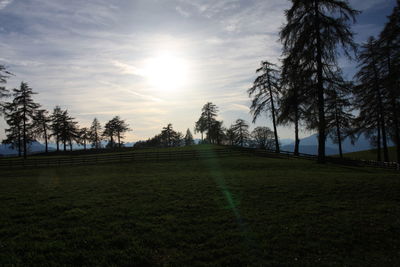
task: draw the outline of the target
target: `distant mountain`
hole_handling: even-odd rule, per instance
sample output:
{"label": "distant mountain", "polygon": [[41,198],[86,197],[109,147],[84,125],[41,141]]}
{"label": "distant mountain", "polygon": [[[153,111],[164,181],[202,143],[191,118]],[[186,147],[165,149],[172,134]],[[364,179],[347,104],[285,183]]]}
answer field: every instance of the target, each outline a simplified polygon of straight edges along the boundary
{"label": "distant mountain", "polygon": [[[365,135],[361,135],[356,142],[352,145],[350,138],[346,138],[342,143],[343,153],[347,153],[373,149],[368,138],[365,137]],[[316,155],[318,152],[318,136],[319,135],[315,134],[308,137],[301,139],[299,149],[300,153],[312,154]],[[327,138],[326,143],[326,155],[335,155],[339,153],[338,145],[334,143],[332,139]],[[282,146],[282,150],[294,152],[294,143]],[[389,140],[388,146],[392,146],[395,144]]]}
{"label": "distant mountain", "polygon": [[[19,154],[17,149],[12,149],[10,145],[1,144],[0,147],[0,155],[10,156]],[[34,153],[43,152],[45,151],[45,145],[42,144],[38,142],[33,142],[28,146],[28,150],[30,154]],[[49,145],[49,151],[53,150],[55,149],[51,149]]]}
{"label": "distant mountain", "polygon": [[283,146],[284,146],[294,143],[295,140],[293,139],[279,139],[279,141],[282,147]]}

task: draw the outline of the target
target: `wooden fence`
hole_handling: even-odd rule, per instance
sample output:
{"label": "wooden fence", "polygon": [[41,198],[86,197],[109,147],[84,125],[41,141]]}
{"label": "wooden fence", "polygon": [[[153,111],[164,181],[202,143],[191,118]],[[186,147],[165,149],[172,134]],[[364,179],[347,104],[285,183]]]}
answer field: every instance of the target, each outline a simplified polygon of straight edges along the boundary
{"label": "wooden fence", "polygon": [[[38,157],[25,159],[8,158],[10,159],[0,159],[0,169],[16,169],[23,168],[73,166],[91,165],[124,162],[143,162],[148,161],[153,162],[157,162],[173,160],[180,160],[203,159],[219,157],[232,157],[246,155],[273,158],[297,158],[311,160],[317,160],[317,156],[313,155],[301,153],[295,156],[293,152],[283,151],[279,153],[275,153],[275,151],[248,148],[230,147],[221,147],[209,150],[194,150],[172,151],[159,151],[153,152],[149,151],[143,152],[119,153],[84,155],[79,156],[75,155],[71,156],[51,157]],[[383,162],[347,159],[342,159],[334,157],[327,157],[327,162],[343,165],[352,166],[364,166],[389,169],[400,171],[400,164],[393,162]]]}

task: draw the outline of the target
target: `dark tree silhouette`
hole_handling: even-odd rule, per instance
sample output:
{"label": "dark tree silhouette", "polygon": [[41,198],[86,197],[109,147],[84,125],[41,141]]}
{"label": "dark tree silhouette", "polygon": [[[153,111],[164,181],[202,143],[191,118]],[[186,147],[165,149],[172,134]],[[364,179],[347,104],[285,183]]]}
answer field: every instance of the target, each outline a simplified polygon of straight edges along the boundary
{"label": "dark tree silhouette", "polygon": [[381,141],[383,145],[384,162],[389,162],[389,156],[387,144],[387,108],[388,104],[386,103],[388,93],[382,81],[383,79],[383,74],[380,65],[381,56],[379,44],[373,37],[370,37],[367,43],[362,45],[358,56],[359,64],[359,70],[355,77],[358,83],[353,89],[354,101],[354,107],[360,111],[359,115],[356,121],[356,128],[359,133],[365,133],[372,138],[374,132],[377,132],[378,137],[373,140],[377,145],[378,151],[376,160],[381,161]]}
{"label": "dark tree silhouette", "polygon": [[263,61],[260,68],[256,71],[259,75],[254,82],[252,87],[248,91],[249,97],[253,97],[252,103],[250,109],[253,116],[253,122],[265,111],[270,111],[273,122],[274,131],[275,137],[275,148],[277,153],[281,152],[280,151],[279,142],[277,130],[276,113],[276,99],[279,95],[280,87],[279,83],[280,83],[279,71],[275,69],[276,66],[267,61]]}
{"label": "dark tree silhouette", "polygon": [[234,146],[236,142],[237,138],[236,132],[235,131],[232,126],[230,128],[226,130],[226,138],[230,146]]}
{"label": "dark tree silhouette", "polygon": [[318,129],[318,161],[321,163],[325,162],[325,146],[326,132],[325,109],[325,90],[328,84],[332,82],[331,79],[332,73],[338,72],[338,67],[336,59],[339,53],[336,48],[340,44],[343,52],[350,57],[350,50],[355,50],[355,45],[353,41],[353,34],[350,29],[349,21],[355,21],[355,17],[359,12],[351,8],[347,1],[333,0],[292,0],[292,7],[285,11],[287,22],[279,34],[284,46],[283,51],[284,56],[292,58],[287,62],[291,62],[300,67],[299,74],[310,73],[309,79],[313,81],[313,93],[308,96],[313,104],[317,107]]}
{"label": "dark tree silhouette", "polygon": [[108,148],[115,148],[114,136],[116,135],[115,122],[114,118],[105,124],[104,129],[102,135],[103,137],[108,138],[109,138],[109,141],[107,145]]}
{"label": "dark tree silhouette", "polygon": [[101,148],[101,140],[102,140],[101,136],[101,132],[102,128],[96,117],[93,121],[89,131],[90,131],[90,139],[92,147],[97,149]]}
{"label": "dark tree silhouette", "polygon": [[216,144],[220,145],[223,141],[225,138],[225,128],[223,127],[223,123],[222,121],[214,120],[211,125],[211,127],[208,131],[207,133],[207,137],[210,143]]}
{"label": "dark tree silhouette", "polygon": [[9,103],[5,103],[4,106],[4,113],[6,121],[6,122],[9,126],[9,128],[5,130],[6,134],[6,139],[1,142],[4,144],[9,144],[13,149],[17,149],[18,151],[18,156],[21,157],[22,155],[22,142],[23,144],[22,137],[23,136],[22,129],[22,119],[19,113],[18,114],[18,109],[17,105],[13,102]]}
{"label": "dark tree silhouette", "polygon": [[173,127],[171,123],[170,123],[165,127],[163,127],[160,137],[161,145],[164,147],[174,147],[181,146],[183,141],[183,135],[179,132],[174,131]]}
{"label": "dark tree silhouette", "polygon": [[90,132],[88,128],[84,127],[79,130],[79,144],[83,145],[85,150],[87,149],[87,145],[90,141]]}
{"label": "dark tree silhouette", "polygon": [[124,134],[129,131],[131,131],[128,124],[123,120],[121,120],[119,116],[117,116],[113,118],[115,130],[116,135],[118,142],[118,146],[120,149],[122,145],[121,140],[122,139],[124,138]]}
{"label": "dark tree silhouette", "polygon": [[[212,134],[210,134],[210,133],[215,122],[217,117],[218,109],[216,105],[210,102],[208,102],[203,106],[201,115],[197,123],[196,122],[196,132],[197,130],[202,133],[202,129],[203,130],[207,131],[207,138],[209,143],[212,143]],[[197,126],[199,123],[199,127],[198,129]]]}
{"label": "dark tree silhouette", "polygon": [[343,158],[343,150],[342,145],[343,139],[350,135],[352,126],[354,119],[352,112],[352,104],[350,100],[350,94],[353,86],[350,82],[345,82],[340,76],[340,74],[336,74],[338,75],[336,84],[330,84],[326,91],[326,114],[327,130],[327,134],[334,142],[338,144],[340,158]]}
{"label": "dark tree silhouette", "polygon": [[245,121],[241,119],[237,119],[235,123],[231,127],[236,136],[236,139],[235,144],[240,146],[243,147],[246,145],[249,139],[250,135],[249,130],[249,126]]}
{"label": "dark tree silhouette", "polygon": [[207,131],[207,124],[205,118],[203,118],[202,115],[196,123],[195,122],[195,127],[194,132],[197,133],[201,133],[201,140],[204,141],[203,134],[203,133]]}
{"label": "dark tree silhouette", "polygon": [[254,141],[256,146],[261,149],[273,149],[276,144],[274,140],[275,136],[273,132],[270,128],[266,127],[257,127],[252,131],[251,135]]}
{"label": "dark tree silhouette", "polygon": [[[7,70],[4,65],[0,65],[0,99],[8,97],[10,92],[9,91],[4,85],[5,83],[6,85],[7,80],[12,74],[8,71]],[[0,115],[2,111],[2,104],[0,101]]]}
{"label": "dark tree silhouette", "polygon": [[396,144],[397,161],[400,163],[400,123],[399,119],[400,115],[399,105],[400,99],[400,1],[397,1],[397,5],[389,17],[389,20],[385,26],[379,37],[380,48],[383,54],[381,64],[383,75],[383,82],[388,92],[389,116],[391,128],[390,126],[391,133]]}
{"label": "dark tree silhouette", "polygon": [[56,142],[56,146],[57,152],[60,151],[61,132],[62,128],[63,111],[62,110],[59,106],[56,106],[53,110],[53,112],[51,116],[51,123],[50,127],[52,132],[51,137],[53,137],[54,138]]}
{"label": "dark tree silhouette", "polygon": [[68,150],[67,149],[67,144],[69,144],[70,149],[72,152],[72,142],[79,139],[79,130],[77,124],[77,122],[70,116],[69,115],[67,110],[66,110],[62,112],[60,119],[61,123],[60,136],[64,147],[64,151]]}
{"label": "dark tree silhouette", "polygon": [[15,115],[20,117],[22,125],[22,130],[21,128],[22,133],[23,153],[24,158],[28,157],[27,156],[28,146],[32,141],[32,130],[34,115],[39,106],[38,104],[33,101],[33,95],[35,94],[32,89],[28,85],[26,82],[22,82],[19,88],[12,89],[12,94],[14,98],[13,103],[15,106]]}
{"label": "dark tree silhouette", "polygon": [[194,141],[193,136],[190,130],[191,129],[187,129],[186,134],[184,138],[185,146],[190,146],[194,144]]}
{"label": "dark tree silhouette", "polygon": [[48,111],[44,109],[37,109],[34,115],[34,121],[33,126],[35,138],[36,137],[44,140],[45,144],[45,152],[48,153],[48,143],[50,132],[50,124],[52,121]]}

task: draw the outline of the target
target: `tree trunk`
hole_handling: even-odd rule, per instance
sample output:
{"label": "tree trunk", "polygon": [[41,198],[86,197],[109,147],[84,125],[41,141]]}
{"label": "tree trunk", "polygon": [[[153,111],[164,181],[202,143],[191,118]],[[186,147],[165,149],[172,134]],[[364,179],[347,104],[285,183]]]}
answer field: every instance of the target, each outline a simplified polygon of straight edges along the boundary
{"label": "tree trunk", "polygon": [[268,87],[270,95],[271,109],[272,116],[273,122],[274,131],[275,141],[275,149],[276,153],[280,153],[279,141],[278,136],[276,124],[276,119],[275,112],[274,101],[272,91],[272,87],[270,79],[269,73],[267,73],[268,79]]}
{"label": "tree trunk", "polygon": [[316,57],[317,69],[317,79],[318,111],[318,163],[325,163],[325,137],[326,139],[325,132],[326,128],[325,115],[325,106],[324,91],[323,76],[322,53],[320,27],[319,8],[317,0],[314,1],[315,20],[316,42],[317,53]]}
{"label": "tree trunk", "polygon": [[380,117],[378,114],[377,127],[377,161],[380,162],[382,161],[381,154],[381,124]]}
{"label": "tree trunk", "polygon": [[337,113],[338,113],[336,108],[336,113],[335,115],[337,136],[339,150],[340,158],[343,159],[342,142],[341,138],[340,123]]}
{"label": "tree trunk", "polygon": [[298,156],[299,154],[299,146],[300,142],[299,137],[299,122],[298,109],[296,106],[295,115],[295,140],[294,155]]}
{"label": "tree trunk", "polygon": [[83,143],[84,147],[84,150],[86,150],[86,139],[84,139],[84,145]]}
{"label": "tree trunk", "polygon": [[118,132],[118,147],[121,148],[120,134],[120,132]]}
{"label": "tree trunk", "polygon": [[24,105],[23,120],[23,138],[24,154],[24,159],[28,158],[27,157],[27,144],[26,127],[26,110],[25,112],[26,107]]}
{"label": "tree trunk", "polygon": [[[385,110],[384,112],[382,97],[379,85],[379,78],[378,74],[375,63],[374,65],[374,76],[375,89],[377,94],[378,100],[378,106],[379,112],[378,117],[379,123],[378,121],[379,126],[378,126],[382,132],[383,151],[384,153],[384,161],[387,162],[389,161],[389,156],[387,144],[387,138],[385,120]],[[381,158],[381,155],[379,155],[379,158]],[[378,134],[380,137],[380,132]],[[381,139],[380,141],[379,139],[379,145],[380,143]],[[381,161],[381,160],[382,159],[378,160]]]}
{"label": "tree trunk", "polygon": [[69,142],[70,150],[71,152],[73,150],[72,145],[72,141]]}
{"label": "tree trunk", "polygon": [[59,152],[60,151],[59,146],[59,140],[57,136],[56,140],[57,152]]}
{"label": "tree trunk", "polygon": [[46,155],[48,152],[48,140],[47,131],[48,130],[44,129],[45,144],[45,151]]}

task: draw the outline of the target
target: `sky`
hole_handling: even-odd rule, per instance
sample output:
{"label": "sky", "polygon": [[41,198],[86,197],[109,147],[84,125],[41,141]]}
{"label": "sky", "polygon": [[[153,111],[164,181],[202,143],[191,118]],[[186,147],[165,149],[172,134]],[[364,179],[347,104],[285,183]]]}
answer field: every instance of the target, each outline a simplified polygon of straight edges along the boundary
{"label": "sky", "polygon": [[[282,46],[279,41],[279,31],[285,21],[284,10],[290,7],[290,2],[283,0],[70,0],[0,0],[0,63],[6,66],[14,75],[7,83],[7,88],[16,88],[23,81],[28,83],[38,94],[33,98],[46,109],[51,110],[57,105],[69,111],[82,127],[88,127],[95,117],[103,124],[117,115],[126,121],[133,130],[126,135],[126,141],[144,140],[157,134],[170,122],[177,131],[186,132],[187,127],[193,131],[195,121],[199,118],[202,106],[210,101],[219,107],[219,118],[227,128],[237,119],[241,118],[251,123],[252,118],[249,112],[250,100],[246,92],[255,78],[255,71],[264,59],[278,64]],[[358,43],[365,41],[369,35],[378,35],[397,0],[349,0],[351,5],[362,12],[353,28]],[[349,79],[353,76],[355,63],[343,58],[340,63]],[[293,138],[293,130],[289,127],[278,127],[280,138]],[[266,115],[250,126],[272,126],[271,120]],[[0,139],[4,138],[5,121],[0,118]],[[302,136],[307,136],[311,132],[302,132]]]}

